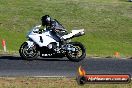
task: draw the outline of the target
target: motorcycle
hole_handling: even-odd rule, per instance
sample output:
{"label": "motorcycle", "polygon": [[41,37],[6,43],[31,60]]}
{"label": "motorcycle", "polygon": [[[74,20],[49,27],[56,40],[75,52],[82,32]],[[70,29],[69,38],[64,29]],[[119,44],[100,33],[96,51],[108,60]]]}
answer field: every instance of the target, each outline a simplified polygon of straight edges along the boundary
{"label": "motorcycle", "polygon": [[[20,56],[24,59],[29,60],[37,59],[38,56],[45,58],[50,57],[59,58],[66,57],[71,61],[78,62],[84,59],[86,55],[86,50],[83,44],[79,42],[71,42],[71,40],[72,38],[81,36],[85,34],[84,31],[84,29],[76,30],[72,30],[71,33],[68,33],[66,29],[64,29],[64,27],[61,29],[56,29],[57,33],[61,34],[61,39],[62,37],[63,41],[60,41],[60,40],[53,31],[49,29],[48,31],[46,27],[43,32],[40,33],[39,28],[40,30],[41,25],[39,25],[34,27],[33,27],[30,32],[29,32],[27,36],[28,40],[22,44],[19,50],[19,52]],[[61,25],[60,25],[61,27],[63,26]]]}

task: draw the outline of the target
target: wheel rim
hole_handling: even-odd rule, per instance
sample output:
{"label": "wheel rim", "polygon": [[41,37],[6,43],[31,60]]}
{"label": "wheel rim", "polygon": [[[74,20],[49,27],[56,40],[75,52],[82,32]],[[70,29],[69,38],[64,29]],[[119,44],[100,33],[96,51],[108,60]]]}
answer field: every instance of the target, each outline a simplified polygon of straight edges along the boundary
{"label": "wheel rim", "polygon": [[76,46],[74,44],[75,51],[71,51],[67,54],[69,54],[71,58],[76,58],[77,59],[81,57],[83,52],[81,48],[82,47]]}
{"label": "wheel rim", "polygon": [[34,47],[28,48],[28,45],[26,43],[22,48],[22,53],[24,57],[29,58],[33,58],[36,54],[36,47]]}

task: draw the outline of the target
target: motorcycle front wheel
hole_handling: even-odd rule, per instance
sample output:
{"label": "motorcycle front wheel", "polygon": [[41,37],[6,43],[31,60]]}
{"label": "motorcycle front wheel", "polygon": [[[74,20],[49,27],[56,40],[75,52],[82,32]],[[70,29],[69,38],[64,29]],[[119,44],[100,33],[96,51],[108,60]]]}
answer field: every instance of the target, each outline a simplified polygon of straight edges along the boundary
{"label": "motorcycle front wheel", "polygon": [[38,53],[37,48],[36,50],[36,45],[34,45],[34,46],[29,48],[28,45],[27,41],[26,43],[25,41],[21,46],[19,50],[19,53],[22,58],[28,60],[32,60],[37,58],[39,54]]}
{"label": "motorcycle front wheel", "polygon": [[66,55],[69,60],[74,62],[78,62],[82,60],[86,57],[86,50],[82,43],[78,42],[72,42],[68,43],[70,44],[74,47],[71,47],[75,50],[73,52],[72,50],[67,52]]}

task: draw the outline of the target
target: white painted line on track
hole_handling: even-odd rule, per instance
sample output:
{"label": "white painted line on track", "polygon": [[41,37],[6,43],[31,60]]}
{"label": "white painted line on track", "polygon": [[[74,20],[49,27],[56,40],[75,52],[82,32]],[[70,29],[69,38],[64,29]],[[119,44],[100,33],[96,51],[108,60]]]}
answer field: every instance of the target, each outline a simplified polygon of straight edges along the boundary
{"label": "white painted line on track", "polygon": [[63,78],[67,76],[32,76],[30,77],[42,78]]}

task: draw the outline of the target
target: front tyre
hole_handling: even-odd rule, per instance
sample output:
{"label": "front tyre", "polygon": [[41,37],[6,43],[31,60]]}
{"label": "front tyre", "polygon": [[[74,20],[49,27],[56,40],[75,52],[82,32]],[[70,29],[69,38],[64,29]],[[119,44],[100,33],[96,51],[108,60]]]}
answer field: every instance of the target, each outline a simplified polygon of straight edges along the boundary
{"label": "front tyre", "polygon": [[29,49],[28,43],[26,42],[24,42],[21,46],[19,50],[19,53],[22,58],[28,60],[32,60],[37,58],[38,56],[38,52],[35,44],[31,47]]}
{"label": "front tyre", "polygon": [[69,48],[71,48],[71,49],[67,51],[66,55],[69,60],[74,62],[78,62],[82,60],[86,57],[86,50],[82,43],[78,42],[70,42],[69,44],[73,46]]}

